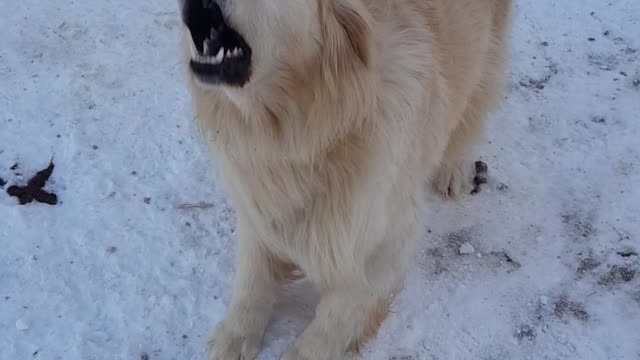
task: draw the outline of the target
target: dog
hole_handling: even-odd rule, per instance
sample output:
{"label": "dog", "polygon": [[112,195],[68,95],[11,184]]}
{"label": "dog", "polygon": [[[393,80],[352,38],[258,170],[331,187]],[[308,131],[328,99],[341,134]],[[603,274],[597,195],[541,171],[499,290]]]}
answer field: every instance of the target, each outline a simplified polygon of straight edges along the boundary
{"label": "dog", "polygon": [[460,196],[470,177],[469,148],[480,140],[483,120],[499,105],[505,75],[507,46],[512,8],[511,0],[180,0],[183,27],[182,46],[187,79],[199,128],[208,139],[238,223],[237,254],[233,294],[226,318],[216,327],[209,344],[209,360],[255,359],[258,355],[273,306],[282,287],[300,271],[318,289],[320,297],[314,318],[280,359],[332,360],[356,357],[364,344],[375,335],[388,311],[393,295],[400,291],[408,268],[424,234],[421,218],[429,185],[446,197]]}

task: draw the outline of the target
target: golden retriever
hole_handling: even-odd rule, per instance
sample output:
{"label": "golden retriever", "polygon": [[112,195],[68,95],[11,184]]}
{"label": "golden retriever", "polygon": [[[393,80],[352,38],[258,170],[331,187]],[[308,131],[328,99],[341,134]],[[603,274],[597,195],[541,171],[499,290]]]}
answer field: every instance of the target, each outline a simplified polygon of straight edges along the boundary
{"label": "golden retriever", "polygon": [[356,356],[363,343],[375,335],[388,310],[390,300],[400,288],[423,234],[421,219],[427,180],[446,197],[459,195],[469,179],[468,147],[478,140],[484,118],[499,102],[505,70],[505,52],[512,6],[511,0],[181,0],[184,58],[199,127],[208,137],[232,206],[236,210],[239,228],[235,280],[232,299],[226,318],[217,326],[209,343],[209,360],[255,359],[261,350],[263,335],[280,288],[300,269],[321,294],[314,318],[281,359],[333,360]]}

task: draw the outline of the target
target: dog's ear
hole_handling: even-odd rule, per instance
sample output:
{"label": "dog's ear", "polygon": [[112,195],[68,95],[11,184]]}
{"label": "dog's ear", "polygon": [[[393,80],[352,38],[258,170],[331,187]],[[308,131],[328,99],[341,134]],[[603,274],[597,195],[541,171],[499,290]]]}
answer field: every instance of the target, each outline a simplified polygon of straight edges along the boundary
{"label": "dog's ear", "polygon": [[330,66],[335,75],[355,66],[370,67],[372,59],[372,51],[371,16],[360,0],[320,0],[323,34],[324,58],[325,66]]}

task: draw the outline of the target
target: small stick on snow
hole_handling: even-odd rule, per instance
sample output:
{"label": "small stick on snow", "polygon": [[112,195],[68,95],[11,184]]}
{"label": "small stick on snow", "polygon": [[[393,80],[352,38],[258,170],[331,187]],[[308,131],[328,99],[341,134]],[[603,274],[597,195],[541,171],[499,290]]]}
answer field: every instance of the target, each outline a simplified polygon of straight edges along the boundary
{"label": "small stick on snow", "polygon": [[192,204],[180,204],[176,206],[179,209],[184,210],[200,208],[201,209],[205,209],[210,208],[214,206],[214,204],[201,202],[202,203]]}

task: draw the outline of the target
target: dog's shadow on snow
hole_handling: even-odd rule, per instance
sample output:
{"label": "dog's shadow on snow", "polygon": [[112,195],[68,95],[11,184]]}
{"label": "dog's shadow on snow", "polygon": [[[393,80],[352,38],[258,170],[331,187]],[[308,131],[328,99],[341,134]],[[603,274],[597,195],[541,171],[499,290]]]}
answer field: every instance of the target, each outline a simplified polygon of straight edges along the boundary
{"label": "dog's shadow on snow", "polygon": [[286,349],[305,328],[313,318],[316,307],[319,301],[319,295],[315,288],[307,281],[303,279],[289,284],[286,288],[275,307],[271,322],[265,334],[264,343],[265,350],[259,359],[272,359],[274,355],[279,355],[286,350]]}

